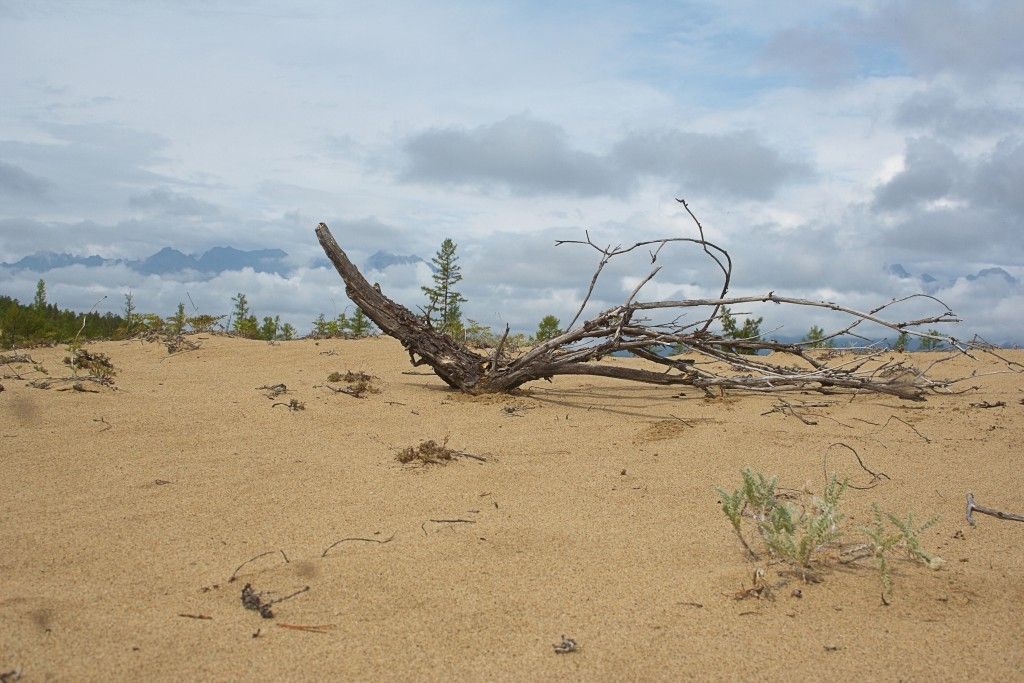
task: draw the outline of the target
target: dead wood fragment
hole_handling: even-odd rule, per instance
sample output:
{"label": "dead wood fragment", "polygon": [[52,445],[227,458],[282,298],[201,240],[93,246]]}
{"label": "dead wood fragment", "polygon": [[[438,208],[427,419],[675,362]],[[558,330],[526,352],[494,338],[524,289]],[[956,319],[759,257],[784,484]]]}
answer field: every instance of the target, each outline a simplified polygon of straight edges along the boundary
{"label": "dead wood fragment", "polygon": [[265,396],[270,399],[276,398],[282,394],[287,393],[288,389],[284,383],[281,383],[273,385],[263,385],[255,389],[260,390],[265,390]]}
{"label": "dead wood fragment", "polygon": [[284,406],[291,411],[295,412],[305,410],[305,404],[301,402],[294,398],[293,398],[286,402],[277,402],[273,403],[271,407],[275,407],[279,405]]}
{"label": "dead wood fragment", "polygon": [[556,654],[565,654],[579,651],[579,646],[575,640],[564,635],[561,636],[561,642],[553,645],[555,655]]}
{"label": "dead wood fragment", "polygon": [[977,505],[975,501],[972,493],[968,493],[966,507],[966,519],[971,526],[975,526],[973,515],[974,511],[987,515],[1006,520],[1024,522],[1024,515],[1005,512]]}
{"label": "dead wood fragment", "polygon": [[0,683],[15,683],[21,680],[22,676],[22,668],[19,668],[6,671],[0,673]]}
{"label": "dead wood fragment", "polygon": [[178,616],[181,617],[194,619],[201,620],[211,620],[214,618],[208,615],[200,614],[179,613]]}
{"label": "dead wood fragment", "polygon": [[[315,232],[323,249],[346,284],[346,293],[384,333],[401,341],[414,366],[429,365],[447,385],[470,394],[507,393],[528,382],[560,375],[593,375],[659,385],[692,386],[707,392],[731,389],[764,393],[799,390],[826,393],[884,393],[908,400],[923,400],[929,392],[945,392],[960,379],[932,379],[927,373],[940,359],[922,371],[888,357],[876,346],[861,357],[831,359],[808,351],[808,343],[788,344],[760,338],[736,339],[712,333],[709,328],[720,319],[722,307],[750,303],[763,303],[824,309],[849,316],[848,324],[825,338],[847,335],[862,336],[858,327],[871,325],[924,338],[939,338],[915,329],[959,320],[939,299],[922,294],[896,299],[865,312],[836,303],[781,296],[772,291],[764,295],[728,297],[733,265],[727,251],[705,239],[702,225],[684,201],[679,200],[698,228],[699,238],[668,238],[639,242],[627,247],[598,246],[587,233],[585,240],[560,240],[555,245],[574,244],[593,249],[601,256],[577,313],[563,333],[533,346],[516,356],[482,355],[432,327],[428,318],[417,315],[384,295],[379,288],[369,283],[337,243],[326,224],[320,223]],[[643,301],[640,292],[660,271],[659,256],[668,246],[695,245],[720,269],[724,283],[717,298]],[[622,304],[607,309],[580,323],[603,270],[613,259],[642,248],[649,251],[653,267]],[[938,313],[911,321],[894,321],[883,316],[891,306],[913,299],[934,301]],[[603,358],[624,351],[662,366],[662,371],[599,363]],[[708,369],[709,365],[662,357],[657,351],[671,346],[728,366],[728,372]],[[978,346],[952,338],[941,338],[960,354]],[[798,359],[801,364],[783,364],[775,355]],[[658,322],[644,316],[674,317],[670,322]],[[691,311],[700,312],[693,319],[685,316]],[[772,356],[756,355],[760,351],[772,351]]]}
{"label": "dead wood fragment", "polygon": [[262,618],[268,619],[274,617],[270,604],[263,602],[260,594],[256,593],[251,584],[246,583],[241,592],[241,600],[244,608],[259,612]]}
{"label": "dead wood fragment", "polygon": [[974,408],[985,409],[1006,407],[1006,402],[1004,401],[988,402],[990,401],[983,401],[981,402],[975,402],[969,403],[969,407]]}
{"label": "dead wood fragment", "polygon": [[243,588],[241,594],[241,599],[242,603],[245,608],[259,612],[261,616],[266,619],[275,618],[271,606],[293,598],[310,590],[310,586],[306,586],[286,596],[275,600],[265,601],[262,596],[262,593],[257,593],[248,582]]}

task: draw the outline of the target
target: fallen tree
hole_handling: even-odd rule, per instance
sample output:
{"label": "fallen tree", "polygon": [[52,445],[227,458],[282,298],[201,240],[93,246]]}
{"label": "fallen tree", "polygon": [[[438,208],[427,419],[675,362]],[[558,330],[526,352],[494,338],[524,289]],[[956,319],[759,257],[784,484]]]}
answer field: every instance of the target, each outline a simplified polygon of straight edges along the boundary
{"label": "fallen tree", "polygon": [[[587,234],[585,240],[566,240],[555,243],[584,245],[600,252],[600,259],[580,307],[564,333],[537,344],[514,357],[503,352],[509,328],[493,351],[485,356],[433,328],[426,316],[419,316],[384,295],[378,286],[370,284],[334,239],[327,225],[321,222],[315,232],[325,252],[346,284],[346,293],[384,333],[401,341],[414,366],[429,365],[449,386],[470,394],[508,392],[530,381],[562,375],[592,375],[660,385],[694,386],[705,391],[735,389],[758,392],[772,392],[798,389],[829,393],[845,391],[883,393],[910,400],[923,400],[928,391],[942,391],[958,380],[930,379],[927,369],[915,369],[896,359],[880,360],[881,349],[835,361],[830,355],[809,351],[810,343],[781,343],[760,338],[734,339],[715,334],[709,329],[727,305],[761,302],[826,309],[849,315],[849,324],[822,337],[825,341],[844,335],[857,336],[860,324],[870,323],[921,338],[939,339],[966,354],[968,345],[953,338],[918,332],[917,328],[938,323],[960,322],[954,313],[938,299],[922,294],[891,301],[869,311],[859,311],[836,303],[781,296],[772,291],[760,296],[727,297],[733,271],[729,252],[705,239],[702,226],[685,201],[679,200],[698,227],[699,238],[678,237],[644,241],[625,247],[599,247]],[[662,270],[657,259],[666,246],[685,243],[699,247],[722,271],[723,283],[718,298],[651,301],[639,300],[640,291]],[[646,247],[653,267],[621,304],[606,309],[587,321],[580,322],[601,274],[611,259]],[[939,309],[938,314],[908,321],[890,321],[884,315],[887,308],[917,296],[932,300]],[[664,367],[663,371],[599,363],[604,357],[625,351]],[[709,362],[664,357],[657,352],[667,346],[698,354]],[[642,317],[647,312],[676,314],[672,322],[656,323]],[[683,312],[705,310],[695,322],[683,322]]]}

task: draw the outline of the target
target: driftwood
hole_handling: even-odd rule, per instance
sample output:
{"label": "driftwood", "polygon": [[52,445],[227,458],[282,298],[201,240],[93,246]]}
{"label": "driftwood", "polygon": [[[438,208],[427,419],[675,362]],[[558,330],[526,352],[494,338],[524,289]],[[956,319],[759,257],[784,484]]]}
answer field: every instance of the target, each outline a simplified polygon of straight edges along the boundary
{"label": "driftwood", "polygon": [[1024,522],[1024,515],[1015,514],[997,510],[976,504],[972,493],[968,493],[966,507],[966,519],[971,526],[975,526],[973,514],[975,512],[995,517],[1000,519]]}
{"label": "driftwood", "polygon": [[[504,355],[501,343],[487,357],[433,328],[428,319],[414,314],[382,293],[378,285],[369,283],[334,239],[327,225],[321,222],[315,231],[324,251],[345,282],[347,295],[386,334],[400,340],[415,366],[428,365],[449,386],[471,394],[508,392],[530,381],[562,375],[592,375],[660,385],[694,386],[705,391],[732,389],[760,392],[808,390],[824,393],[849,392],[877,392],[911,400],[923,400],[927,392],[947,389],[954,380],[934,380],[926,374],[938,361],[921,370],[881,356],[884,349],[871,348],[869,353],[846,357],[810,352],[811,343],[781,343],[760,338],[728,339],[709,330],[724,306],[760,302],[825,309],[849,315],[849,324],[823,337],[826,341],[844,335],[859,337],[857,327],[866,322],[922,338],[941,339],[959,352],[967,352],[969,345],[955,339],[915,331],[921,326],[959,321],[953,312],[938,299],[922,294],[895,300],[868,311],[859,311],[836,303],[781,296],[772,291],[760,296],[727,297],[732,275],[732,259],[724,249],[704,239],[703,228],[686,203],[680,200],[698,227],[700,238],[669,238],[639,242],[627,247],[599,247],[586,234],[586,241],[566,240],[555,243],[585,245],[601,255],[581,306],[563,334],[537,344],[515,357]],[[645,301],[638,298],[642,288],[662,270],[657,257],[669,245],[695,245],[721,269],[723,280],[720,296],[712,299]],[[606,309],[587,321],[579,322],[604,268],[615,257],[640,249],[648,250],[652,268],[622,304]],[[882,316],[886,308],[916,296],[931,300],[938,308],[938,314],[910,321],[891,321]],[[664,367],[663,371],[599,363],[603,358],[617,352],[628,352]],[[667,358],[657,352],[669,345],[699,355],[708,362]],[[677,315],[674,322],[658,324],[642,318],[643,314]],[[695,322],[680,321],[688,311],[705,311]],[[800,360],[800,366],[783,363],[787,360]]]}

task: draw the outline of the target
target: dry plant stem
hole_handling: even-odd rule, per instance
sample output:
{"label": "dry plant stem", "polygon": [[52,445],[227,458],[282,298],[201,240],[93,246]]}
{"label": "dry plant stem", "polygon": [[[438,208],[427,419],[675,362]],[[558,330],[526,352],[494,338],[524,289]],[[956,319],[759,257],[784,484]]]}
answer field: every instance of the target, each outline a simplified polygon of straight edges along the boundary
{"label": "dry plant stem", "polygon": [[323,550],[321,557],[326,557],[328,552],[335,547],[343,543],[355,541],[376,543],[381,544],[385,544],[393,540],[396,534],[392,534],[391,536],[384,540],[369,538],[357,537],[343,538],[333,543]]}
{"label": "dry plant stem", "polygon": [[921,438],[926,443],[931,443],[931,440],[912,425],[901,418],[894,415],[889,417],[879,430],[875,432],[876,434],[880,433],[894,420],[899,422],[905,425]]}
{"label": "dry plant stem", "polygon": [[291,624],[278,622],[276,625],[281,628],[306,632],[317,633],[326,633],[336,626],[332,624],[312,625]]}
{"label": "dry plant stem", "polygon": [[[799,390],[824,392],[883,393],[910,400],[923,400],[929,391],[947,391],[956,380],[936,379],[883,356],[882,349],[872,349],[866,357],[830,363],[808,352],[806,344],[787,344],[758,338],[737,340],[710,333],[710,325],[718,319],[722,307],[745,303],[763,303],[825,309],[848,315],[852,322],[835,334],[852,333],[862,323],[870,323],[918,337],[932,338],[915,327],[959,321],[950,309],[933,297],[920,295],[896,299],[868,311],[860,311],[837,303],[781,296],[772,291],[760,296],[728,297],[733,265],[727,251],[705,239],[702,226],[686,203],[681,201],[697,226],[700,238],[678,237],[643,241],[627,246],[598,246],[587,233],[584,240],[563,240],[555,243],[583,245],[601,254],[580,307],[564,333],[536,345],[515,358],[502,358],[503,342],[491,357],[485,357],[433,328],[427,320],[388,298],[357,269],[322,222],[315,231],[323,250],[345,282],[347,294],[384,333],[401,341],[414,366],[429,365],[447,385],[470,394],[509,392],[527,382],[562,375],[601,376],[651,384],[693,386],[705,391],[733,389],[765,393]],[[662,267],[655,262],[669,246],[697,245],[723,272],[721,295],[711,299],[641,301],[642,291]],[[611,260],[641,248],[649,249],[653,268],[623,302],[580,322],[602,273]],[[915,297],[938,302],[938,314],[908,321],[893,321],[882,316],[889,307]],[[655,350],[673,345],[726,365],[729,373],[661,357]],[[623,350],[666,367],[661,371],[598,363],[605,357]],[[648,312],[676,314],[673,323],[655,323],[641,317]],[[964,354],[972,345],[952,338],[942,339]],[[799,359],[810,367],[796,367],[776,359],[781,356]],[[691,323],[682,319],[689,311],[704,312]],[[764,349],[778,354],[770,357],[751,355]]]}
{"label": "dry plant stem", "polygon": [[976,526],[972,515],[975,512],[1006,520],[1024,522],[1024,515],[1000,511],[982,506],[976,504],[972,493],[968,493],[966,507],[966,519],[971,526]]}
{"label": "dry plant stem", "polygon": [[867,467],[864,463],[858,452],[852,447],[842,442],[831,443],[824,453],[822,465],[826,483],[830,480],[827,468],[828,451],[835,447],[841,447],[846,449],[852,453],[856,459],[860,467],[872,477],[867,485],[863,486],[858,486],[847,482],[846,487],[858,490],[868,490],[878,485],[882,479],[891,480],[889,476],[882,472],[875,472]]}
{"label": "dry plant stem", "polygon": [[245,561],[236,568],[228,580],[229,583],[236,580],[238,572],[247,565],[266,556],[280,552],[285,559],[286,563],[288,562],[287,558],[283,550],[275,551],[271,550],[259,554]]}

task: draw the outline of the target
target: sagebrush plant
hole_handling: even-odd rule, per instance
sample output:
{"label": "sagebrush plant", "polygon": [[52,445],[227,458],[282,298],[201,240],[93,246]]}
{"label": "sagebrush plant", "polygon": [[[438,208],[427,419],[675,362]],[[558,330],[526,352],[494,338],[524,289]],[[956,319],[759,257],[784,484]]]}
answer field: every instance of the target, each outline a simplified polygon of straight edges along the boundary
{"label": "sagebrush plant", "polygon": [[[754,561],[760,558],[744,535],[744,517],[751,519],[765,549],[770,556],[789,565],[807,580],[817,576],[815,568],[836,555],[826,552],[837,547],[844,534],[841,524],[844,518],[839,509],[841,497],[848,488],[847,480],[840,480],[834,475],[830,478],[820,497],[815,496],[808,507],[793,505],[780,499],[777,493],[778,479],[747,468],[741,472],[741,486],[732,492],[717,488],[721,507],[744,548]],[[920,526],[916,525],[912,513],[904,519],[891,513],[883,514],[877,505],[873,505],[873,525],[860,529],[869,542],[856,544],[849,561],[867,557],[875,557],[883,587],[883,599],[887,602],[892,592],[892,577],[889,554],[894,548],[903,547],[911,559],[938,570],[944,561],[924,551],[918,536],[938,520],[933,519]]]}
{"label": "sagebrush plant", "polygon": [[[891,598],[893,589],[892,574],[888,553],[901,545],[905,548],[910,559],[921,563],[934,570],[942,568],[944,560],[925,551],[921,546],[919,535],[937,522],[938,518],[933,518],[920,526],[915,526],[912,513],[908,513],[905,520],[891,513],[883,514],[877,504],[872,504],[873,522],[872,526],[860,528],[869,540],[865,548],[869,555],[874,557],[879,571],[883,600],[887,603]],[[887,528],[885,522],[886,518],[895,529],[895,533]]]}

